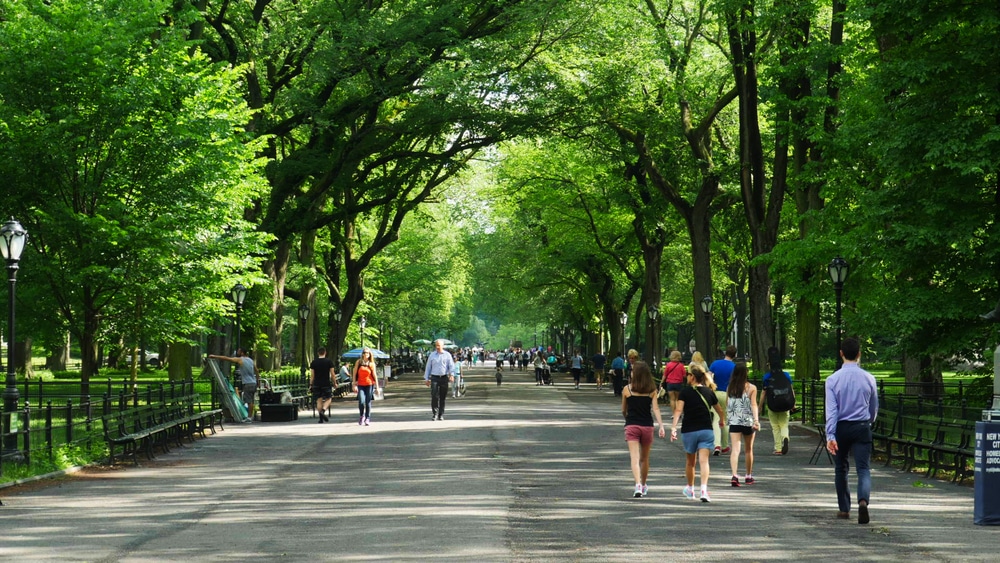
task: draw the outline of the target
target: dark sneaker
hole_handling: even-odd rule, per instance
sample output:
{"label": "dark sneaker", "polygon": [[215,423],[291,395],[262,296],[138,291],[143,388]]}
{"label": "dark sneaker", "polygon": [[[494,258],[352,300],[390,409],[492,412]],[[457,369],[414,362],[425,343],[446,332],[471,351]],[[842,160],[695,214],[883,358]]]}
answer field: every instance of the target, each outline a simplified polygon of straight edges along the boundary
{"label": "dark sneaker", "polygon": [[782,455],[786,455],[788,453],[789,449],[789,441],[787,437],[783,439],[782,446],[781,450],[780,450]]}
{"label": "dark sneaker", "polygon": [[745,482],[746,485],[752,485],[756,482],[753,476],[749,474],[747,474],[744,482]]}
{"label": "dark sneaker", "polygon": [[740,487],[740,485],[739,478],[736,476],[732,476],[731,481],[731,486],[734,487]]}
{"label": "dark sneaker", "polygon": [[869,513],[867,504],[859,505],[858,516],[858,524],[868,524],[870,521]]}

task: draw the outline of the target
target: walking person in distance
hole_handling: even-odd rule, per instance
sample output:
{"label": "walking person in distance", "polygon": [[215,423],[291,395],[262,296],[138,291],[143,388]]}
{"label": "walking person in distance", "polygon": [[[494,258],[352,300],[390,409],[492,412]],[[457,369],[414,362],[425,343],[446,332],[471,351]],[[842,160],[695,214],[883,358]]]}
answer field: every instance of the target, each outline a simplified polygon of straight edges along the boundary
{"label": "walking person in distance", "polygon": [[580,383],[583,365],[583,359],[578,348],[576,349],[571,359],[571,366],[570,368],[576,389],[580,389]]}
{"label": "walking person in distance", "polygon": [[701,501],[707,503],[711,501],[708,489],[710,451],[714,448],[714,440],[712,408],[719,414],[720,424],[725,424],[725,415],[714,392],[709,386],[710,380],[700,364],[692,363],[687,374],[688,385],[682,389],[675,407],[671,431],[671,440],[677,440],[677,426],[683,413],[681,432],[682,441],[686,456],[685,476],[687,484],[683,490],[684,496],[689,499],[695,499],[694,481],[695,477],[695,463],[698,462],[700,470]]}
{"label": "walking person in distance", "polygon": [[656,420],[659,438],[665,438],[665,432],[657,400],[657,389],[649,367],[645,362],[639,361],[633,365],[633,372],[630,384],[623,389],[622,400],[622,413],[625,418],[625,436],[630,454],[631,468],[635,482],[634,497],[645,497],[648,491],[647,482],[650,465],[650,452],[653,441],[653,420]]}
{"label": "walking person in distance", "polygon": [[613,391],[616,396],[621,396],[624,383],[625,371],[626,363],[621,353],[615,351],[611,365],[612,375],[611,375]]}
{"label": "walking person in distance", "polygon": [[767,405],[768,411],[768,418],[771,424],[774,441],[774,448],[773,455],[787,455],[789,448],[789,425],[790,411],[795,405],[795,399],[791,375],[783,370],[781,356],[777,348],[772,346],[767,351],[769,371],[763,377],[763,390],[760,401],[759,406]]}
{"label": "walking person in distance", "polygon": [[[727,410],[727,390],[730,379],[736,365],[734,359],[738,352],[736,346],[730,345],[726,348],[724,357],[716,360],[709,366],[708,371],[716,385],[715,392],[723,410]],[[713,426],[715,433],[715,446],[714,455],[730,453],[729,441],[730,436],[726,429],[718,426],[716,422]]]}
{"label": "walking person in distance", "polygon": [[310,380],[309,385],[314,397],[319,417],[319,423],[329,422],[329,418],[326,413],[331,404],[333,392],[333,380],[335,376],[335,366],[333,361],[326,357],[327,352],[324,346],[317,350],[317,357],[310,363]]}
{"label": "walking person in distance", "polygon": [[371,404],[378,387],[376,365],[371,349],[364,347],[361,355],[355,364],[352,373],[352,386],[358,397],[359,413],[358,425],[370,425],[370,418]]}
{"label": "walking person in distance", "polygon": [[[443,420],[446,399],[448,394],[449,384],[454,381],[454,361],[451,354],[444,350],[444,341],[438,338],[435,342],[435,350],[428,355],[426,363],[424,379],[426,386],[430,387],[431,395],[432,420]],[[497,359],[498,365],[502,365],[502,359]]]}
{"label": "walking person in distance", "polygon": [[737,471],[741,446],[745,452],[745,461],[746,471],[744,475],[744,484],[749,485],[755,484],[755,480],[752,474],[753,470],[754,457],[753,446],[756,433],[759,429],[759,411],[756,401],[757,387],[748,381],[748,371],[745,363],[739,362],[735,366],[728,380],[727,401],[726,411],[732,448],[730,455],[730,462],[732,474],[731,483],[732,487],[739,487],[740,483]]}
{"label": "walking person in distance", "polygon": [[835,458],[835,484],[838,502],[838,518],[849,518],[851,499],[848,483],[849,455],[853,455],[857,474],[858,524],[866,524],[870,522],[869,508],[871,484],[870,465],[872,446],[872,425],[875,421],[879,407],[875,379],[870,373],[860,367],[860,344],[856,338],[847,338],[842,344],[840,354],[844,361],[843,366],[828,378],[825,384],[827,449]]}

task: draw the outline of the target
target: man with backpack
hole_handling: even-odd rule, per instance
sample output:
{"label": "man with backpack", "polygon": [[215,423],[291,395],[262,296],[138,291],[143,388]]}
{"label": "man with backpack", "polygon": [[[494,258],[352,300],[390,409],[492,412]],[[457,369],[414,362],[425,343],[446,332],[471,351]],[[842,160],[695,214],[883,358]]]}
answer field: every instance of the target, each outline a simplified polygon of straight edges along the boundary
{"label": "man with backpack", "polygon": [[795,399],[791,376],[783,370],[781,356],[776,347],[770,347],[767,352],[769,371],[763,376],[763,392],[760,399],[760,406],[767,405],[768,409],[768,417],[771,424],[774,441],[774,450],[773,455],[787,455],[789,448],[789,424],[790,411],[795,407]]}

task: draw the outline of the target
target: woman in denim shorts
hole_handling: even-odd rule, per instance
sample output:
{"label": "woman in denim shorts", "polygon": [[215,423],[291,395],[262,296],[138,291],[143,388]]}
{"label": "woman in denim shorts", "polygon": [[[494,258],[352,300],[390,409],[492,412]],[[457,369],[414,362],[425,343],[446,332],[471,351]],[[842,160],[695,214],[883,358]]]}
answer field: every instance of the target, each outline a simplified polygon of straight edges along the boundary
{"label": "woman in denim shorts", "polygon": [[682,389],[676,403],[671,431],[671,440],[677,440],[677,425],[683,413],[683,421],[681,433],[686,456],[685,473],[687,484],[683,490],[683,495],[689,499],[695,499],[694,487],[695,463],[697,457],[700,467],[701,502],[710,503],[708,487],[710,453],[714,447],[714,433],[712,427],[712,407],[718,413],[721,426],[725,426],[725,413],[720,406],[713,389],[709,386],[710,381],[701,366],[693,363],[687,376],[688,385]]}

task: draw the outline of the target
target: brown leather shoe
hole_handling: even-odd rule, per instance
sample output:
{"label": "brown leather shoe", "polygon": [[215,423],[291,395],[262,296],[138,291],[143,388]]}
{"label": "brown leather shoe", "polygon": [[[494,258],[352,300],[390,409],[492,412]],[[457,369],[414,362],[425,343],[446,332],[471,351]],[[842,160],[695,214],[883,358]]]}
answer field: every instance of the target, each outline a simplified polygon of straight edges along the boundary
{"label": "brown leather shoe", "polygon": [[837,514],[837,518],[840,519],[849,519],[850,517],[850,513],[848,512],[838,511]]}

